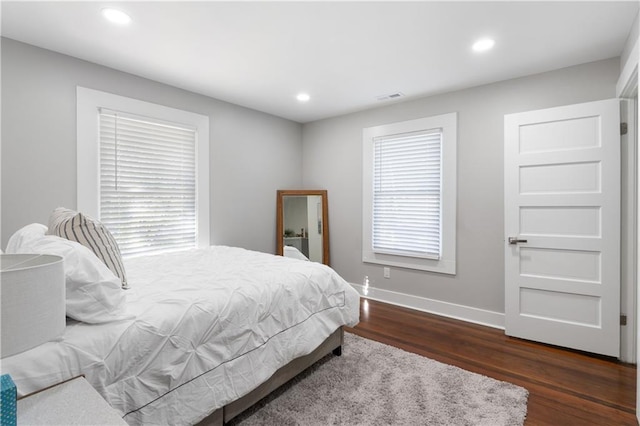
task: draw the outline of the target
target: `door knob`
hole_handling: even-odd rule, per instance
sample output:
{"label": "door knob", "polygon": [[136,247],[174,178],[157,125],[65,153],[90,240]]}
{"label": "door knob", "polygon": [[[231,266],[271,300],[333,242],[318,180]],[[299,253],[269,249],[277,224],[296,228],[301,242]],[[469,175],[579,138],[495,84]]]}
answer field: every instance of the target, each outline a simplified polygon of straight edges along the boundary
{"label": "door knob", "polygon": [[514,245],[520,243],[527,243],[527,240],[525,239],[519,239],[516,237],[508,237],[508,242],[510,245]]}

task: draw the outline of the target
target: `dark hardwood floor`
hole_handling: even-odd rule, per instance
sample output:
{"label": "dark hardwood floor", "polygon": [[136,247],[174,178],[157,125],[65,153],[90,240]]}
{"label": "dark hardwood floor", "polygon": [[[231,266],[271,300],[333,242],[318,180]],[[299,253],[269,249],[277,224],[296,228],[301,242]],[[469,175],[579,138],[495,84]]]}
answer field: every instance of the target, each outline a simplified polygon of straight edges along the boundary
{"label": "dark hardwood floor", "polygon": [[516,384],[528,389],[529,395],[526,425],[638,425],[635,415],[636,379],[636,366],[618,362],[614,360],[551,346],[508,337],[500,330],[434,315],[370,300],[361,299],[361,323],[347,331],[477,373]]}

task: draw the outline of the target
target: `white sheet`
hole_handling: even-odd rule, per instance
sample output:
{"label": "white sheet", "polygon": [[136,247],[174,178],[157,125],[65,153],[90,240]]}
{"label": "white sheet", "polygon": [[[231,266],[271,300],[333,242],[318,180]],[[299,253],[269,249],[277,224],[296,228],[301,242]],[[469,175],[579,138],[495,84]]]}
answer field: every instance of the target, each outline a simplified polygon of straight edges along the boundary
{"label": "white sheet", "polygon": [[244,395],[271,376],[277,369],[295,358],[310,352],[341,325],[355,326],[359,318],[359,295],[330,268],[320,264],[228,247],[215,247],[175,254],[131,259],[126,265],[132,290],[127,290],[127,309],[136,319],[93,325],[69,321],[61,341],[48,343],[18,355],[2,360],[2,372],[11,374],[21,396],[82,373],[129,424],[193,424],[216,409]]}

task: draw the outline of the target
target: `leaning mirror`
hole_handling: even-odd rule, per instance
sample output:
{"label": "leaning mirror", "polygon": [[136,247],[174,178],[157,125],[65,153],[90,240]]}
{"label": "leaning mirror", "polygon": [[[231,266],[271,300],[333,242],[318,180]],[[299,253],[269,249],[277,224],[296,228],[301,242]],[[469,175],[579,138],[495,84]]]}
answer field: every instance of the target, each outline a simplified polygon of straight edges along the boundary
{"label": "leaning mirror", "polygon": [[327,190],[277,190],[277,227],[276,231],[277,249],[276,253],[280,255],[313,261],[329,265],[329,241],[327,195]]}

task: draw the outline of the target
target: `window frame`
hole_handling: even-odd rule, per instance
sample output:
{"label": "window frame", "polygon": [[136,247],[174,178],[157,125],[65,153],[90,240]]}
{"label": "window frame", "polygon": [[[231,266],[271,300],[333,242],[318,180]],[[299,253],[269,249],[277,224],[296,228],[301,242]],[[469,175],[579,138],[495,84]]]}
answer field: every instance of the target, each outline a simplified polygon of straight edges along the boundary
{"label": "window frame", "polygon": [[[370,127],[363,129],[363,218],[362,241],[362,262],[369,263],[456,275],[456,243],[457,159],[456,155],[457,137],[457,112]],[[425,258],[394,254],[377,253],[373,251],[372,237],[373,231],[373,194],[374,142],[376,138],[400,134],[432,130],[442,128],[441,165],[441,254],[439,259]]]}
{"label": "window frame", "polygon": [[105,108],[146,117],[155,120],[182,124],[196,129],[196,233],[196,247],[207,247],[210,243],[209,214],[209,117],[191,112],[100,91],[77,86],[77,210],[100,220],[100,131],[99,108]]}

